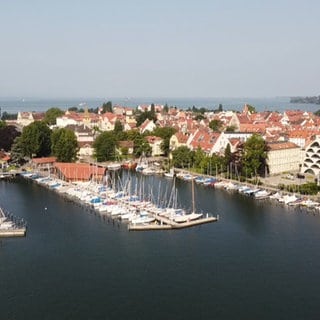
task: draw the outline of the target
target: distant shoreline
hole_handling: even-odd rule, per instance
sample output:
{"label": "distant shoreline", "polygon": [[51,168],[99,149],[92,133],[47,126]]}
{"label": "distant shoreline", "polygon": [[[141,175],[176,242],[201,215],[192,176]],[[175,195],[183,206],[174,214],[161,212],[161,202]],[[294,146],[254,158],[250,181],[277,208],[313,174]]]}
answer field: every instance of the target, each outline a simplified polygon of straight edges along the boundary
{"label": "distant shoreline", "polygon": [[319,96],[305,97],[291,97],[290,99],[290,103],[296,103],[311,104],[315,104],[319,105],[320,103],[320,94]]}

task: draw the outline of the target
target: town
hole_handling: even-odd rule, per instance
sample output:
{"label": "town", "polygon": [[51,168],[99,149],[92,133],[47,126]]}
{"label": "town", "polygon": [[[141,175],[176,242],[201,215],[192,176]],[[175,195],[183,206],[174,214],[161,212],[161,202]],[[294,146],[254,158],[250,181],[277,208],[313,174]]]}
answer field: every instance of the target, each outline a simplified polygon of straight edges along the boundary
{"label": "town", "polygon": [[[140,105],[136,108],[117,106],[109,102],[96,110],[71,110],[63,111],[55,107],[43,113],[29,112],[19,112],[15,119],[5,120],[0,133],[2,137],[0,159],[2,168],[10,168],[10,162],[19,162],[23,159],[50,156],[56,156],[57,162],[79,162],[136,161],[144,155],[145,159],[159,157],[166,159],[162,168],[168,171],[171,167],[189,169],[195,169],[196,172],[215,175],[223,173],[230,178],[242,176],[246,178],[255,176],[270,177],[285,173],[290,181],[293,177],[304,178],[307,174],[310,178],[318,179],[320,170],[320,158],[318,152],[320,145],[320,117],[313,113],[299,110],[290,110],[283,112],[256,112],[255,108],[247,104],[243,108],[242,112],[224,111],[220,105],[218,110],[197,109],[196,107],[186,110],[164,105]],[[35,123],[44,121],[53,132],[59,129],[72,131],[76,140],[75,148],[76,153],[68,159],[57,150],[56,154],[49,146],[33,150],[24,142],[25,151],[20,156],[10,150],[14,139]],[[261,137],[264,142],[263,149],[264,155],[258,155],[259,164],[253,167],[248,158],[246,167],[243,159],[245,143],[253,137]],[[115,133],[115,139],[103,135],[106,133]],[[97,142],[107,140],[107,145],[99,147],[103,142]]]}

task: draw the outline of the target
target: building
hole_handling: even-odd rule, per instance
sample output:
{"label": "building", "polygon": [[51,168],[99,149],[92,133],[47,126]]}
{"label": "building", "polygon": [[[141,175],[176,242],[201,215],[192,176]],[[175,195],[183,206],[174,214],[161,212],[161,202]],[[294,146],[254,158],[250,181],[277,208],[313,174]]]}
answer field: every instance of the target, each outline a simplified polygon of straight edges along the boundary
{"label": "building", "polygon": [[163,141],[163,139],[159,137],[155,136],[147,136],[146,139],[149,144],[151,148],[151,156],[159,156],[163,154],[163,152],[161,148],[161,145]]}
{"label": "building", "polygon": [[310,173],[316,176],[317,177],[319,177],[320,173],[320,136],[318,135],[317,135],[315,140],[308,145],[305,152],[304,159],[302,164],[301,171],[303,173]]}
{"label": "building", "polygon": [[103,167],[96,166],[85,163],[62,163],[58,162],[54,164],[55,173],[58,177],[63,180],[68,182],[77,181],[88,181],[92,180],[95,181],[102,182],[107,169]]}
{"label": "building", "polygon": [[270,175],[279,174],[285,172],[298,172],[300,167],[301,161],[301,151],[300,147],[295,144],[291,142],[286,141],[284,142],[272,142],[267,144],[268,148],[267,157],[267,163]]}

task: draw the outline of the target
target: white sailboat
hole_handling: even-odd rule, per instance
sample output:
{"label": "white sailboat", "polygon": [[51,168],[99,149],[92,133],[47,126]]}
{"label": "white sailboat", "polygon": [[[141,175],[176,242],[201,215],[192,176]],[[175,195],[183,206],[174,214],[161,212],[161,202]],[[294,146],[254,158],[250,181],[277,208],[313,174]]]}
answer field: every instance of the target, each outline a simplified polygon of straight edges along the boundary
{"label": "white sailboat", "polygon": [[187,222],[198,219],[204,214],[200,213],[196,213],[195,209],[195,205],[194,188],[194,179],[192,179],[192,211],[190,214],[186,214],[174,217],[174,221],[180,223]]}

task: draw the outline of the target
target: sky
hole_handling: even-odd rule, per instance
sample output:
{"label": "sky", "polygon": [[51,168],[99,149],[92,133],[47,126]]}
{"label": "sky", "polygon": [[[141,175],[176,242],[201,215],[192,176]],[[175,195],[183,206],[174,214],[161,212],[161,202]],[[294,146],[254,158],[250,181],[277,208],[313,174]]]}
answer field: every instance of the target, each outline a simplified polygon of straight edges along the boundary
{"label": "sky", "polygon": [[262,97],[319,95],[320,51],[319,33],[320,29],[320,1],[316,0],[196,0],[158,0],[100,0],[0,0],[0,97],[74,98],[79,97],[101,98],[116,97]]}

